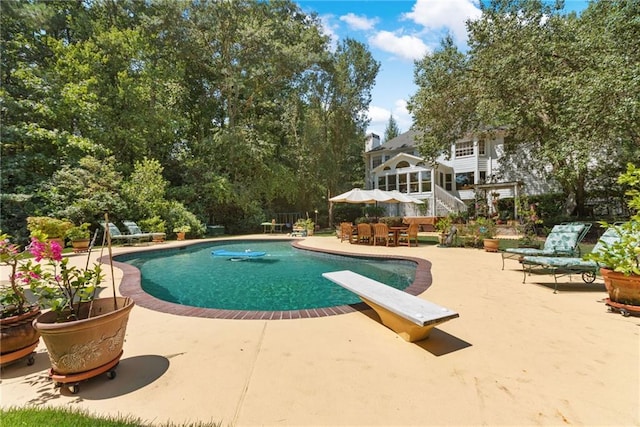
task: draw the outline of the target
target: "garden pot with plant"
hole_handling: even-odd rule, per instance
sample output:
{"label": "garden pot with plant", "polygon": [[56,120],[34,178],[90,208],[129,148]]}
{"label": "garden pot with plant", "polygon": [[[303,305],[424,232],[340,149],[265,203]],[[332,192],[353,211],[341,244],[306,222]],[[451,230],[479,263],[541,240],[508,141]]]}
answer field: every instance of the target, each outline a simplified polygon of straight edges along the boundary
{"label": "garden pot with plant", "polygon": [[478,217],[475,221],[467,226],[467,234],[473,237],[473,247],[483,247],[488,252],[498,252],[500,240],[495,238],[496,230],[496,225],[491,218]]}
{"label": "garden pot with plant", "polygon": [[[26,278],[32,292],[37,296],[41,306],[51,309],[36,318],[32,324],[40,334],[47,348],[52,368],[49,374],[56,380],[62,376],[73,378],[89,372],[100,371],[101,367],[112,366],[118,361],[121,355],[129,314],[135,303],[128,298],[118,297],[106,298],[95,299],[95,293],[103,277],[101,265],[97,263],[89,269],[88,265],[83,269],[69,264],[70,258],[62,258],[60,246],[55,242],[45,242],[38,236],[33,236],[30,249],[35,258],[20,266],[19,270]],[[65,383],[65,379],[60,379],[60,383]]]}
{"label": "garden pot with plant", "polygon": [[618,182],[622,184],[628,184],[632,188],[625,193],[630,197],[628,204],[631,210],[636,212],[629,221],[619,224],[600,223],[607,228],[614,228],[620,237],[617,241],[610,244],[605,244],[602,250],[585,255],[587,259],[597,262],[601,267],[600,271],[604,281],[609,297],[606,302],[613,310],[620,311],[623,315],[640,314],[640,168],[628,163],[626,172],[619,177]]}
{"label": "garden pot with plant", "polygon": [[188,225],[180,225],[182,226],[178,226],[173,229],[173,232],[176,233],[177,239],[178,240],[185,240],[185,236],[191,229],[192,228]]}
{"label": "garden pot with plant", "polygon": [[85,252],[89,249],[90,241],[90,229],[89,231],[90,223],[84,223],[78,226],[74,226],[67,231],[65,236],[70,242],[73,248],[74,253]]}
{"label": "garden pot with plant", "polygon": [[0,305],[1,309],[0,316],[0,366],[28,356],[28,364],[32,364],[34,360],[32,354],[39,341],[39,333],[32,325],[33,320],[41,313],[40,308],[37,304],[29,302],[23,288],[23,277],[18,271],[19,262],[28,255],[16,244],[11,242],[7,234],[1,234],[0,239],[0,264],[10,267],[9,284],[3,286],[0,290]]}
{"label": "garden pot with plant", "polygon": [[145,230],[152,234],[152,241],[155,243],[159,243],[164,242],[166,235],[165,231],[166,227],[166,222],[158,216],[155,216],[150,218],[144,219],[140,221],[140,226]]}
{"label": "garden pot with plant", "polygon": [[56,240],[60,246],[64,247],[64,241],[67,231],[74,227],[73,223],[67,220],[60,219],[44,216],[39,217],[27,217],[27,227],[31,234],[44,234],[43,238],[50,240]]}

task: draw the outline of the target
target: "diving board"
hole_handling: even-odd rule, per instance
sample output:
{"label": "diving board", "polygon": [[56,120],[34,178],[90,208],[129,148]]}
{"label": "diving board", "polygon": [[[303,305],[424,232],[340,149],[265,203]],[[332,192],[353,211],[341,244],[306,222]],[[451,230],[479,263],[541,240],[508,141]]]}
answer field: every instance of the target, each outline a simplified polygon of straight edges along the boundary
{"label": "diving board", "polygon": [[253,258],[265,256],[267,252],[259,251],[253,251],[249,250],[243,251],[231,251],[223,249],[218,250],[211,251],[214,256],[228,257],[237,258]]}
{"label": "diving board", "polygon": [[446,321],[459,317],[458,313],[447,308],[435,304],[349,270],[323,273],[324,277],[354,293],[364,302],[375,310],[380,317],[383,324],[391,329],[407,341],[414,342],[427,338],[433,327]]}

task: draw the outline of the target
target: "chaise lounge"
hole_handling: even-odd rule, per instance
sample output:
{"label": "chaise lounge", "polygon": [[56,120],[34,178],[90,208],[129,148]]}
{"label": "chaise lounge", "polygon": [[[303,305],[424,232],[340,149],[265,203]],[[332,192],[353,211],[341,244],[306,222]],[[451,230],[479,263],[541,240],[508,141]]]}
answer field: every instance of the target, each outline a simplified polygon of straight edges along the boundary
{"label": "chaise lounge", "polygon": [[528,256],[563,257],[575,257],[580,255],[579,243],[584,239],[591,226],[591,223],[573,222],[574,223],[559,224],[554,226],[545,241],[543,249],[527,248],[507,248],[502,254],[502,270],[504,270],[504,259],[514,259],[521,261],[523,257]]}
{"label": "chaise lounge", "polygon": [[[580,273],[583,281],[586,283],[594,283],[599,267],[606,267],[593,261],[578,257],[556,257],[534,256],[524,256],[522,261],[524,277],[522,282],[525,283],[527,274],[530,274],[534,268],[540,268],[548,270],[553,274],[555,283],[554,293],[557,293],[557,278],[560,276]],[[600,238],[594,247],[591,253],[597,253],[605,249],[607,245],[615,244],[621,238],[616,228],[608,228]]]}

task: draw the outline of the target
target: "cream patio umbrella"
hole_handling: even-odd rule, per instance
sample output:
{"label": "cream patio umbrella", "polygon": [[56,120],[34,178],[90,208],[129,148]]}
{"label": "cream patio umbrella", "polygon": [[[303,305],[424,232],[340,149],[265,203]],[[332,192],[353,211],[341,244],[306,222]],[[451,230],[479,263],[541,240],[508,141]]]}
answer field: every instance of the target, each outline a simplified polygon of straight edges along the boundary
{"label": "cream patio umbrella", "polygon": [[392,191],[386,191],[378,189],[368,190],[363,190],[359,188],[355,188],[344,193],[329,199],[330,202],[345,203],[360,203],[371,204],[379,202],[384,203],[412,203],[421,204],[424,203],[420,200],[402,193],[396,190]]}
{"label": "cream patio umbrella", "polygon": [[358,203],[372,204],[378,202],[388,202],[391,198],[391,196],[382,194],[373,190],[363,190],[359,188],[355,188],[342,194],[330,198],[329,201],[337,203],[347,203],[360,204]]}

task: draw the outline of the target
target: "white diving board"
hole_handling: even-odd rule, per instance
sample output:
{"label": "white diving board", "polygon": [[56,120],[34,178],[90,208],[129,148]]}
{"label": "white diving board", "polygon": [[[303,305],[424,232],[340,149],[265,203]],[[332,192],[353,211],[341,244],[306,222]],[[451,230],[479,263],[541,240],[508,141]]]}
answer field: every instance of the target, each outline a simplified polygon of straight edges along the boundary
{"label": "white diving board", "polygon": [[446,321],[459,317],[459,313],[407,293],[349,270],[333,272],[323,273],[324,277],[358,295],[362,301],[373,308],[381,318],[383,324],[391,329],[407,341],[414,342],[427,338],[433,327]]}

